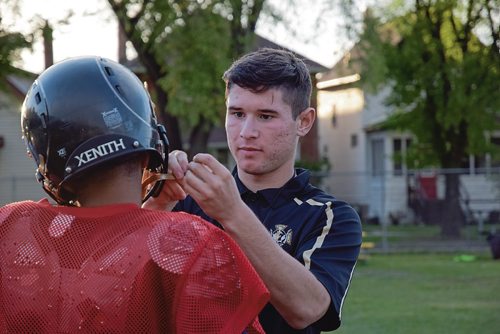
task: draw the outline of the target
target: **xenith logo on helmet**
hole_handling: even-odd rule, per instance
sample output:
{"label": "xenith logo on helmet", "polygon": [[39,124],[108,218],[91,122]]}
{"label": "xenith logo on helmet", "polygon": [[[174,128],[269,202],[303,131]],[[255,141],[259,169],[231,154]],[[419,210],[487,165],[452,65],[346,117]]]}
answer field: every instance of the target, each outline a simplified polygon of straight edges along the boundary
{"label": "xenith logo on helmet", "polygon": [[82,165],[86,164],[98,158],[99,157],[106,156],[121,150],[125,150],[126,148],[122,137],[118,140],[114,140],[100,145],[96,147],[83,152],[79,155],[74,157],[78,160],[78,168]]}

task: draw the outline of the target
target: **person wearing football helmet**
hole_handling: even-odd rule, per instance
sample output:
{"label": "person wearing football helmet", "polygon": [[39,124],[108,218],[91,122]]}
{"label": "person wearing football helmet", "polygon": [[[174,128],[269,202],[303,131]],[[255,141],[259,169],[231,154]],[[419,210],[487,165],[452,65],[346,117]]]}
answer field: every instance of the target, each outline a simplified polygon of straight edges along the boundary
{"label": "person wearing football helmet", "polygon": [[[166,155],[168,151],[168,142],[165,129],[162,125],[158,124],[149,95],[138,78],[130,70],[115,62],[104,58],[94,57],[79,57],[61,63],[46,70],[33,84],[22,107],[21,126],[28,149],[36,164],[36,174],[45,191],[60,204],[75,203],[75,195],[65,185],[84,173],[110,161],[144,152],[148,153],[149,159],[147,169],[154,173],[165,174],[167,170]],[[158,182],[155,187],[151,187],[146,197],[150,196],[161,189],[162,182]]]}
{"label": "person wearing football helmet", "polygon": [[181,213],[150,210],[141,207],[143,200],[160,189],[167,172],[166,158],[168,144],[164,128],[157,123],[150,97],[138,78],[124,66],[108,59],[96,57],[79,57],[65,60],[45,70],[33,84],[22,107],[21,124],[28,151],[36,163],[37,177],[46,191],[57,203],[52,204],[49,200],[16,202],[0,207],[0,333],[234,333],[264,333],[256,317],[269,299],[269,292],[240,248],[226,233],[197,216]]}

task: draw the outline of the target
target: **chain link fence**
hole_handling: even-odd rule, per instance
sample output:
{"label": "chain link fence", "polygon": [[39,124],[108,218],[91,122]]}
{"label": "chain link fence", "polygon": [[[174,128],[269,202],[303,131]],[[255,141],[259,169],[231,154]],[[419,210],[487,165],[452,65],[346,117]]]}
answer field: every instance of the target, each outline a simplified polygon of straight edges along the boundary
{"label": "chain link fence", "polygon": [[[375,174],[367,172],[331,172],[313,173],[312,182],[338,198],[347,201],[356,208],[365,222],[391,223],[395,224],[418,219],[415,215],[419,205],[426,201],[428,205],[426,214],[430,214],[431,210],[439,210],[439,205],[429,204],[434,200],[444,199],[446,174],[454,173],[459,175],[461,205],[464,212],[467,216],[467,220],[480,224],[490,220],[498,220],[500,215],[500,168],[472,172],[468,169],[460,170],[421,170],[405,171],[401,173],[388,172]],[[47,196],[33,175],[22,176],[0,177],[0,205],[21,200],[37,200]]]}
{"label": "chain link fence", "polygon": [[33,200],[37,201],[47,196],[43,190],[40,183],[38,183],[33,175],[30,176],[22,176],[0,177],[0,206],[13,202],[24,200]]}
{"label": "chain link fence", "polygon": [[[312,183],[324,189],[338,198],[349,202],[359,213],[364,225],[373,225],[368,238],[375,238],[374,247],[370,252],[413,251],[470,251],[487,250],[489,246],[485,239],[487,234],[494,236],[491,232],[492,227],[500,227],[500,168],[486,173],[472,173],[461,170],[420,170],[397,174],[390,172],[375,174],[364,172],[331,172],[313,173]],[[446,173],[458,173],[460,182],[460,201],[470,233],[460,240],[435,240],[415,241],[412,233],[401,235],[401,231],[396,232],[391,229],[394,225],[402,225],[409,224],[416,225],[429,224],[421,218],[428,219],[441,216],[439,201],[444,198]],[[27,200],[37,201],[48,196],[43,190],[33,175],[22,176],[0,177],[0,206],[16,201]]]}
{"label": "chain link fence", "polygon": [[458,175],[459,199],[465,222],[481,224],[487,221],[498,221],[500,214],[500,168],[491,168],[487,170],[447,169],[392,171],[374,173],[368,172],[324,172],[320,174],[315,174],[315,184],[324,189],[338,198],[346,201],[355,207],[365,223],[383,224],[418,223],[436,223],[440,215],[446,191],[446,179],[448,175]]}

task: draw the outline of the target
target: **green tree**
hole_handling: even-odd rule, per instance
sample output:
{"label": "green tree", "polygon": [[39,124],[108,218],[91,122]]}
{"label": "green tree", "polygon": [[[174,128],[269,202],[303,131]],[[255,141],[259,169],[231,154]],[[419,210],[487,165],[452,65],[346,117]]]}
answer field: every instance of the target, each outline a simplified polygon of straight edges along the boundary
{"label": "green tree", "polygon": [[[384,124],[384,128],[410,131],[416,139],[406,160],[410,167],[435,166],[450,169],[459,169],[471,154],[483,154],[495,150],[487,135],[500,128],[499,120],[500,112],[499,86],[500,78],[499,0],[417,0],[410,2],[392,1],[392,11],[376,9],[365,14],[365,29],[360,42],[363,46],[363,76],[368,87],[375,90],[388,86],[392,89],[386,103],[394,110]],[[461,221],[459,173],[447,173],[445,177],[445,199],[441,232],[444,237],[460,236]]]}
{"label": "green tree", "polygon": [[214,125],[220,125],[224,110],[224,85],[221,79],[221,75],[230,63],[230,51],[229,26],[226,19],[215,13],[200,9],[196,9],[185,21],[185,25],[177,27],[173,30],[165,49],[169,57],[169,73],[159,82],[170,95],[168,106],[171,114],[182,119],[183,126],[182,131],[190,134],[189,142],[190,144],[189,151],[191,155],[197,152],[205,151],[209,135]]}
{"label": "green tree", "polygon": [[165,77],[167,73],[166,59],[159,46],[165,43],[166,36],[177,18],[177,14],[170,1],[158,1],[146,0],[142,1],[118,0],[107,0],[116,16],[120,26],[127,38],[132,44],[137,54],[138,59],[145,68],[148,81],[148,87],[151,91],[156,105],[156,110],[161,122],[165,124],[167,129],[171,148],[176,149],[182,148],[182,143],[178,120],[167,112],[168,94],[159,83],[161,79]]}
{"label": "green tree", "polygon": [[166,125],[172,149],[182,149],[181,129],[190,130],[189,139],[192,152],[205,150],[209,131],[221,120],[218,111],[224,110],[221,76],[224,68],[236,57],[246,51],[253,37],[257,20],[264,4],[264,0],[245,1],[233,0],[204,1],[188,0],[166,1],[156,0],[108,0],[126,36],[138,54],[138,58],[145,68],[159,117]]}
{"label": "green tree", "polygon": [[10,27],[4,23],[4,15],[16,15],[18,12],[17,1],[12,2],[0,1],[0,77],[3,77],[8,74],[16,71],[15,67],[12,66],[13,63],[20,60],[20,51],[25,48],[29,47],[31,44],[30,36],[25,36],[21,33],[12,31]]}

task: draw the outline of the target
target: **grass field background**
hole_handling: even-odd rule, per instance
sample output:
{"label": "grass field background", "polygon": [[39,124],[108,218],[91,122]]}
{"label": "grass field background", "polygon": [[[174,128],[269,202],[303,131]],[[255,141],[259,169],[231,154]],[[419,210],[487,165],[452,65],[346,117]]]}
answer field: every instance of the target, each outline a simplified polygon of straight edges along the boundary
{"label": "grass field background", "polygon": [[[341,329],[330,333],[341,334],[366,333],[370,334],[415,333],[448,333],[459,334],[463,333],[500,334],[500,260],[494,260],[489,251],[473,252],[461,251],[457,252],[433,253],[431,248],[427,252],[398,253],[393,251],[389,254],[377,253],[368,255],[367,259],[358,263],[343,309]],[[410,231],[402,227],[392,229],[404,232],[394,234],[405,237],[405,232],[410,232],[412,241],[417,242],[419,238],[439,242],[439,234],[435,227],[426,229],[409,227]],[[465,231],[464,240],[479,241],[485,237],[475,235],[473,231]],[[397,237],[390,240],[389,245],[394,245],[403,239]],[[381,241],[374,236],[373,241]]]}

